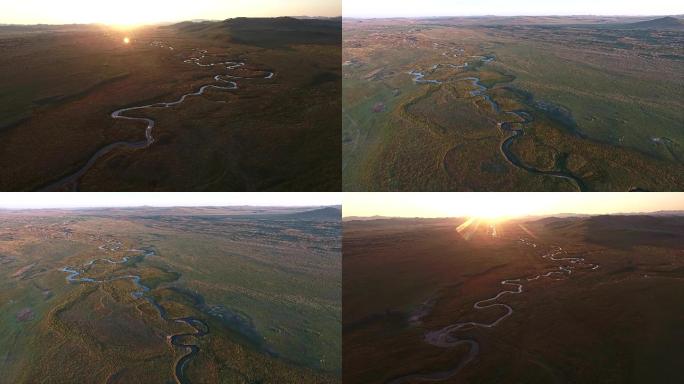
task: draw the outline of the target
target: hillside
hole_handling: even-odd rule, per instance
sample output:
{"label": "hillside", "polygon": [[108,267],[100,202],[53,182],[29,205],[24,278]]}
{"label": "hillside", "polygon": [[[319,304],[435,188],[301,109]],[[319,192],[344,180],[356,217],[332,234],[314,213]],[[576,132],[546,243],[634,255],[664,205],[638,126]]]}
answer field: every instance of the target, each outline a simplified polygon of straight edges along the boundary
{"label": "hillside", "polygon": [[0,210],[0,215],[31,216],[58,216],[62,215],[107,216],[145,217],[156,216],[258,216],[262,215],[269,216],[304,212],[316,209],[319,207],[277,207],[255,206],[226,206],[204,207],[155,207],[146,206],[142,207],[85,208],[63,209]]}
{"label": "hillside", "polygon": [[164,28],[172,28],[201,37],[220,40],[227,39],[235,43],[268,47],[282,47],[290,45],[307,44],[341,44],[341,18],[325,19],[301,19],[289,17],[265,18],[247,18],[241,17],[215,22],[206,21],[197,23],[193,22],[181,22]]}
{"label": "hillside", "polygon": [[292,207],[290,211],[274,212],[267,212],[257,215],[250,215],[245,217],[257,219],[293,220],[316,221],[341,221],[341,207],[337,206],[333,206],[329,207]]}
{"label": "hillside", "polygon": [[625,26],[631,29],[667,29],[684,30],[684,20],[673,17],[665,17],[661,18],[628,24]]}
{"label": "hillside", "polygon": [[325,207],[298,213],[283,215],[289,217],[306,220],[341,220],[341,209],[338,207]]}
{"label": "hillside", "polygon": [[574,218],[566,218],[550,217],[527,223],[541,230],[548,231],[556,236],[560,236],[580,242],[585,242],[614,247],[627,248],[648,245],[672,248],[681,247],[679,240],[684,232],[684,217],[678,216],[623,215],[601,215],[597,216]]}

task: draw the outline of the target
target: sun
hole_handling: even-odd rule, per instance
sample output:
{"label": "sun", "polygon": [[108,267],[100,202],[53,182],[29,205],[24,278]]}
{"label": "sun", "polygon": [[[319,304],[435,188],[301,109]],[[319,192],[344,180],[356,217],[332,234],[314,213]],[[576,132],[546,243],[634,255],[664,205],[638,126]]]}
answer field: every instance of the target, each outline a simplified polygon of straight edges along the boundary
{"label": "sun", "polygon": [[126,44],[130,44],[130,38],[128,37],[124,37],[123,39],[123,43]]}
{"label": "sun", "polygon": [[474,207],[471,211],[471,216],[472,216],[489,221],[496,221],[512,215],[511,211],[507,209],[509,207],[503,207],[498,204],[484,204],[477,207]]}
{"label": "sun", "polygon": [[[466,204],[461,203],[458,207],[454,207],[453,215],[458,215],[459,211],[462,216],[464,214],[469,217],[474,217],[487,222],[497,222],[518,214],[518,210],[517,201],[510,199],[501,199],[501,197],[484,194],[477,199]],[[449,205],[445,204],[447,211],[451,211]]]}

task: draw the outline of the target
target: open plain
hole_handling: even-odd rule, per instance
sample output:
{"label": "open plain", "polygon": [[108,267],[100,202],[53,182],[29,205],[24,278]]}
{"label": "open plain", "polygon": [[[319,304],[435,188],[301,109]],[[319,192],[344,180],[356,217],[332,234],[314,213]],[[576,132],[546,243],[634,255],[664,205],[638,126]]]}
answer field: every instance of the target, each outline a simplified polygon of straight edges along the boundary
{"label": "open plain", "polygon": [[439,17],[420,19],[344,19],[343,27],[343,186],[348,191],[680,191],[684,186],[684,25],[682,18],[568,17]]}
{"label": "open plain", "polygon": [[345,383],[412,383],[433,382],[456,383],[674,383],[679,380],[684,336],[680,327],[684,312],[681,302],[684,292],[684,219],[681,212],[648,215],[552,216],[497,222],[475,219],[376,219],[344,221],[343,300],[343,374]]}
{"label": "open plain", "polygon": [[251,208],[247,207],[165,208],[142,207],[109,209],[0,211],[0,383],[335,383],[341,381],[341,288],[340,207],[306,208]]}
{"label": "open plain", "polygon": [[221,21],[184,22],[170,25],[140,27],[129,30],[97,25],[35,26],[0,24],[0,189],[8,191],[40,190],[177,191],[340,190],[340,70],[341,20],[280,18],[238,18]]}

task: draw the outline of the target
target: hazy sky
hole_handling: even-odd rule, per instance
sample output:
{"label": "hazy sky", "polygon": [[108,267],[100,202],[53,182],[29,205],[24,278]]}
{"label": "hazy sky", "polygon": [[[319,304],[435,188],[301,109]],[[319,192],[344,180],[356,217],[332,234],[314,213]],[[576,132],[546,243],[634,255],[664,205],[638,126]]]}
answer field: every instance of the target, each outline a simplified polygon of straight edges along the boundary
{"label": "hazy sky", "polygon": [[157,206],[229,206],[242,205],[265,206],[301,206],[338,205],[342,203],[342,193],[263,193],[0,193],[0,208],[18,209],[29,208],[55,208],[96,207]]}
{"label": "hazy sky", "polygon": [[684,1],[668,0],[556,0],[488,0],[484,1],[474,0],[343,0],[343,17],[409,17],[432,16],[453,16],[500,15],[504,16],[517,15],[662,15],[684,14]]}
{"label": "hazy sky", "polygon": [[402,217],[466,217],[470,216],[491,217],[552,214],[557,213],[585,213],[594,214],[638,212],[649,212],[661,210],[684,210],[684,193],[633,193],[626,192],[622,193],[345,193],[343,201],[343,216],[372,216],[376,215]]}
{"label": "hazy sky", "polygon": [[341,0],[166,0],[124,0],[110,1],[88,0],[0,0],[0,23],[11,24],[38,24],[103,23],[125,25],[197,19],[224,19],[242,16],[248,17],[265,16],[341,16]]}

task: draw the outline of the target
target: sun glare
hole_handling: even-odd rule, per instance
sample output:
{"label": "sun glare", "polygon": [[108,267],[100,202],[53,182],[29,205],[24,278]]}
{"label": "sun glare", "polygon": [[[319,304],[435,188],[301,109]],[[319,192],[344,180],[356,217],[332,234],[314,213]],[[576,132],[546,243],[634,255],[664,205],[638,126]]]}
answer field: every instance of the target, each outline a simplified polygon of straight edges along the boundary
{"label": "sun glare", "polygon": [[126,44],[130,44],[130,38],[128,37],[124,37],[123,39],[123,43]]}
{"label": "sun glare", "polygon": [[468,216],[477,218],[488,223],[498,222],[516,216],[518,216],[525,213],[525,207],[520,206],[521,202],[511,199],[503,198],[499,195],[480,194],[475,200],[472,196],[468,196],[472,200],[468,205],[461,201],[453,201],[459,199],[459,195],[449,196],[450,202],[442,201],[440,205],[443,211],[451,216],[456,216],[465,214]]}
{"label": "sun glare", "polygon": [[345,194],[344,209],[344,216],[436,217],[478,218],[482,221],[494,224],[501,221],[529,215],[547,215],[561,213],[576,213],[599,214],[634,212],[649,212],[661,210],[675,210],[684,209],[684,200],[679,193],[659,193],[657,198],[645,199],[640,194],[626,193],[609,193],[593,194],[571,193],[520,193],[516,192],[500,193],[414,193],[410,192],[398,193],[376,193],[349,192]]}
{"label": "sun glare", "polygon": [[159,23],[174,22],[199,19],[220,20],[237,16],[254,17],[269,17],[293,15],[326,16],[337,16],[341,14],[341,2],[337,0],[242,0],[235,1],[213,0],[182,1],[178,0],[119,0],[110,2],[86,0],[63,0],[57,1],[35,0],[26,0],[18,1],[0,0],[0,24],[36,24],[40,23],[51,24],[102,24],[122,28],[130,28]]}
{"label": "sun glare", "polygon": [[490,222],[498,221],[502,220],[507,217],[514,216],[517,214],[515,212],[500,206],[495,204],[491,205],[482,205],[471,211],[471,214],[476,217],[484,220]]}

